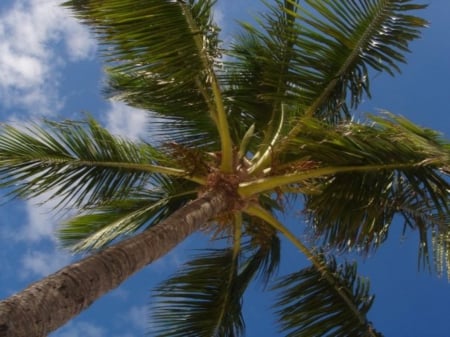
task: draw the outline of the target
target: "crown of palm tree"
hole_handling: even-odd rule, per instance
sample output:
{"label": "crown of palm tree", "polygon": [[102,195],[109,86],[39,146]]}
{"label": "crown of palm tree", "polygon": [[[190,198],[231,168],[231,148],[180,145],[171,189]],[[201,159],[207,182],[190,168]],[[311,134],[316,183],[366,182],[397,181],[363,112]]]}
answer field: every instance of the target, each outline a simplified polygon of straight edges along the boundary
{"label": "crown of palm tree", "polygon": [[[160,133],[136,144],[112,135],[91,118],[84,122],[47,122],[24,129],[3,125],[0,140],[0,183],[12,189],[13,194],[28,198],[47,192],[80,209],[80,214],[64,223],[59,232],[61,242],[75,251],[102,249],[121,238],[149,228],[169,217],[174,211],[206,192],[225,191],[234,203],[203,227],[226,240],[227,248],[203,252],[155,290],[156,302],[154,314],[156,336],[242,336],[245,328],[241,310],[242,297],[248,285],[257,277],[280,293],[275,308],[281,331],[285,336],[379,336],[366,317],[373,301],[368,281],[356,275],[356,264],[340,264],[320,248],[374,250],[385,241],[394,217],[401,216],[408,227],[418,230],[422,244],[419,254],[425,264],[429,264],[428,232],[433,231],[434,261],[440,274],[447,263],[448,207],[450,145],[435,132],[418,126],[404,118],[388,113],[372,116],[361,122],[352,119],[352,111],[357,108],[363,96],[370,96],[370,76],[381,71],[394,75],[405,58],[409,42],[418,37],[426,22],[412,14],[425,7],[408,0],[372,0],[350,1],[316,0],[274,0],[259,17],[256,26],[242,22],[242,32],[227,49],[222,46],[212,12],[214,1],[112,0],[71,0],[66,3],[82,21],[89,25],[100,41],[107,66],[108,81],[105,93],[132,106],[150,111],[158,118],[148,120],[159,127]],[[285,209],[282,200],[302,196],[304,201],[293,204],[303,208],[311,236],[317,238],[314,248],[304,245],[276,216]],[[273,282],[280,256],[280,233],[307,256],[312,266]]]}

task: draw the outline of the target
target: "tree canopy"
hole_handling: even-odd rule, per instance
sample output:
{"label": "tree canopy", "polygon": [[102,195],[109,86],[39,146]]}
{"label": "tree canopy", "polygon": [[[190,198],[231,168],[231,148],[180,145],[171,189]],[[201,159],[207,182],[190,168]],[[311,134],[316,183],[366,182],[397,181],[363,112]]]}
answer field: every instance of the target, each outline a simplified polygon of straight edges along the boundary
{"label": "tree canopy", "polygon": [[[223,193],[231,203],[206,222],[202,228],[214,238],[222,238],[220,247],[200,253],[154,291],[156,302],[152,312],[155,336],[242,336],[246,333],[241,301],[249,284],[257,279],[277,293],[275,312],[282,336],[382,336],[366,318],[374,299],[367,280],[357,275],[357,266],[333,255],[353,248],[368,254],[384,243],[395,217],[403,219],[405,226],[417,231],[421,241],[419,253],[422,263],[442,273],[448,263],[447,255],[450,145],[438,132],[418,126],[406,118],[387,112],[359,121],[353,117],[363,97],[370,97],[370,78],[377,72],[397,75],[411,42],[428,23],[417,15],[425,6],[410,0],[372,0],[350,1],[316,0],[277,0],[269,2],[254,24],[241,22],[241,33],[230,46],[223,45],[212,12],[214,1],[114,0],[72,0],[65,3],[93,31],[100,42],[108,78],[104,94],[150,112],[160,132],[136,143],[110,134],[91,117],[84,121],[47,122],[23,128],[2,125],[0,137],[0,185],[12,189],[11,193],[27,199],[51,191],[53,197],[80,210],[78,214],[61,225],[59,235],[62,244],[75,251],[97,251],[146,230],[169,218],[176,210],[207,193]],[[289,275],[278,275],[281,235],[308,257],[311,265]],[[288,204],[301,208],[311,241],[304,243],[279,219]]]}

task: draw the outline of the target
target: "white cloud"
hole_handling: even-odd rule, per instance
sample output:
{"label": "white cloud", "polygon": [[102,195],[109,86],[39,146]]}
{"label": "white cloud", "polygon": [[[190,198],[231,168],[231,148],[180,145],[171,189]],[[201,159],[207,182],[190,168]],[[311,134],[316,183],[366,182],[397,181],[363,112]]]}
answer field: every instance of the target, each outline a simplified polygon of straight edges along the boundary
{"label": "white cloud", "polygon": [[68,19],[65,23],[64,30],[66,50],[68,56],[71,61],[76,61],[83,60],[87,58],[89,59],[93,57],[95,53],[96,47],[96,42],[92,38],[87,28],[74,19]]}
{"label": "white cloud", "polygon": [[35,199],[26,202],[26,207],[27,221],[20,234],[19,237],[22,240],[30,241],[35,242],[39,241],[43,239],[49,239],[54,241],[54,233],[57,225],[57,221],[55,221],[54,213],[48,206],[36,204]]}
{"label": "white cloud", "polygon": [[32,277],[36,276],[41,277],[46,276],[56,271],[69,264],[72,260],[71,256],[53,247],[53,250],[47,251],[31,251],[24,254],[21,259],[21,269],[20,276],[23,278]]}
{"label": "white cloud", "polygon": [[106,128],[114,134],[122,136],[130,139],[135,140],[144,135],[146,130],[148,127],[148,117],[147,112],[130,107],[123,103],[114,101],[111,101],[111,105],[106,114]]}
{"label": "white cloud", "polygon": [[44,240],[49,240],[56,244],[55,231],[57,227],[63,220],[68,218],[73,212],[65,209],[55,208],[61,202],[62,198],[49,199],[52,195],[52,191],[49,191],[38,196],[30,200],[25,201],[25,215],[22,226],[19,231],[18,235],[15,235],[18,241],[37,242]]}
{"label": "white cloud", "polygon": [[55,231],[58,225],[62,220],[64,214],[64,218],[68,217],[69,212],[67,211],[58,213],[51,207],[56,205],[57,201],[55,200],[42,204],[48,195],[46,194],[23,202],[24,208],[20,210],[21,214],[20,218],[16,219],[14,227],[7,222],[5,224],[0,230],[1,236],[5,239],[17,242],[38,243],[43,240],[50,240],[50,242],[56,243]]}
{"label": "white cloud", "polygon": [[16,0],[12,6],[0,14],[0,103],[6,107],[22,108],[35,115],[55,112],[62,107],[62,100],[58,98],[59,77],[63,66],[67,64],[67,60],[72,62],[93,57],[96,46],[94,40],[89,37],[88,29],[69,16],[69,11],[59,6],[62,1],[54,0]]}

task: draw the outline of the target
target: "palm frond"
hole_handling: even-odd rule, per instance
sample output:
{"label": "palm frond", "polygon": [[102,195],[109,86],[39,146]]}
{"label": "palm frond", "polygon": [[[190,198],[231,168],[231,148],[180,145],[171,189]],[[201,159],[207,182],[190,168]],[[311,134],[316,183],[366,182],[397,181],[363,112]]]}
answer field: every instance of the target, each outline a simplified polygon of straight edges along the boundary
{"label": "palm frond", "polygon": [[[230,123],[234,123],[234,130],[239,130],[243,125],[247,127],[254,124],[258,133],[264,130],[264,139],[259,142],[266,145],[275,131],[280,118],[282,103],[287,104],[286,96],[290,96],[289,92],[291,79],[290,69],[292,59],[295,54],[294,48],[298,33],[295,23],[295,18],[289,13],[280,9],[282,1],[277,1],[277,5],[268,5],[269,13],[263,16],[262,20],[268,21],[266,25],[260,21],[266,30],[266,35],[248,24],[241,23],[247,34],[242,34],[237,37],[229,53],[233,60],[225,63],[225,71],[222,75],[222,80],[226,89],[225,94],[228,98],[230,113]],[[295,13],[297,8],[288,1],[284,1],[284,5]]]}
{"label": "palm frond", "polygon": [[242,244],[242,248],[240,273],[240,277],[246,280],[250,280],[255,277],[260,279],[264,287],[266,287],[278,271],[281,257],[281,243],[276,231],[271,226],[260,219],[255,217],[250,217],[244,216],[246,242]]}
{"label": "palm frond", "polygon": [[179,336],[206,337],[233,337],[242,336],[244,331],[244,323],[241,311],[242,284],[237,281],[238,265],[231,248],[221,250],[210,250],[198,256],[186,264],[176,275],[162,283],[155,291],[156,302],[153,309],[152,318],[153,334],[158,337],[167,336],[175,337]]}
{"label": "palm frond", "polygon": [[122,138],[116,137],[100,126],[92,118],[85,122],[46,122],[44,126],[34,125],[27,128],[17,128],[6,125],[1,126],[0,141],[0,187],[11,187],[13,195],[28,198],[53,190],[51,198],[61,198],[62,203],[73,202],[77,207],[84,203],[99,202],[117,196],[130,189],[145,185],[154,173],[171,173],[175,175],[182,175],[184,171],[180,169],[158,166],[162,163],[170,163],[166,156],[157,149],[148,144],[142,143],[135,144]]}
{"label": "palm frond", "polygon": [[[356,336],[373,337],[382,335],[374,330],[371,324],[367,319],[367,314],[375,298],[370,294],[369,282],[365,279],[357,276],[356,264],[346,264],[338,266],[333,258],[326,261],[322,257],[322,271],[312,266],[284,277],[273,287],[279,294],[275,306],[281,331],[285,336],[292,337],[328,336],[339,337]],[[345,299],[339,294],[338,290],[345,294]],[[327,273],[328,277],[324,277],[323,272]],[[329,282],[330,276],[334,282]]]}
{"label": "palm frond", "polygon": [[[448,218],[448,196],[450,185],[447,178],[450,161],[450,147],[436,132],[421,128],[401,117],[390,115],[386,117],[371,117],[376,122],[372,125],[352,123],[344,124],[337,128],[331,128],[316,120],[304,120],[301,136],[297,137],[294,150],[299,157],[311,160],[320,166],[337,165],[397,164],[398,168],[382,169],[372,172],[350,172],[317,179],[315,193],[306,196],[305,208],[314,233],[322,236],[324,241],[340,249],[344,249],[357,247],[365,251],[380,244],[386,238],[390,224],[396,214],[402,215],[412,228],[418,228],[422,234],[435,225],[436,219]],[[426,238],[423,234],[422,242],[426,245]]]}
{"label": "palm frond", "polygon": [[438,276],[443,276],[446,272],[446,277],[450,282],[450,229],[448,228],[448,224],[450,219],[447,219],[446,226],[439,227],[432,230],[432,236],[431,241],[433,257],[434,262],[434,266]]}
{"label": "palm frond", "polygon": [[369,67],[376,71],[384,71],[392,75],[396,72],[400,71],[399,64],[407,62],[404,55],[408,50],[408,45],[410,41],[420,36],[420,29],[425,27],[427,22],[421,18],[411,15],[413,11],[425,8],[425,5],[412,4],[411,0],[395,0],[385,1],[379,0],[345,1],[338,2],[331,0],[316,1],[307,0],[308,5],[313,9],[309,12],[302,11],[301,21],[304,25],[304,37],[299,45],[310,54],[302,62],[314,70],[307,75],[312,75],[308,80],[318,79],[318,83],[312,83],[309,90],[320,94],[312,96],[305,112],[308,116],[316,115],[336,119],[340,111],[348,116],[349,108],[355,108],[359,103],[364,92],[370,96],[369,85]]}
{"label": "palm frond", "polygon": [[[244,279],[259,278],[265,288],[268,284],[277,273],[281,258],[281,242],[277,231],[272,225],[261,218],[244,212],[243,217],[243,223],[244,227],[243,231],[244,237],[242,244],[241,265],[241,269],[240,274]],[[258,204],[268,212],[273,213],[282,211],[282,206],[280,200],[272,199],[273,195],[263,193],[259,195]]]}
{"label": "palm frond", "polygon": [[[448,246],[446,237],[449,231],[450,215],[448,211],[450,208],[450,204],[441,199],[435,199],[434,195],[430,194],[426,188],[419,191],[415,190],[408,183],[403,186],[400,185],[393,203],[391,212],[399,214],[404,223],[404,233],[409,229],[417,231],[419,239],[418,254],[418,268],[437,272],[438,276],[442,276],[445,270],[450,265],[446,251]],[[450,274],[446,274],[450,281]],[[429,238],[431,231],[431,242]]]}
{"label": "palm frond", "polygon": [[193,184],[183,180],[160,176],[152,177],[152,188],[129,193],[126,197],[105,202],[85,208],[82,213],[63,223],[58,231],[58,236],[62,245],[69,248],[73,251],[78,252],[101,249],[121,237],[130,235],[139,230],[144,230],[162,221],[197,195],[197,190]]}
{"label": "palm frond", "polygon": [[[426,21],[410,14],[414,11],[426,7],[402,0],[373,0],[353,1],[309,0],[302,2],[292,0],[278,1],[273,5],[269,5],[268,14],[260,21],[261,29],[245,24],[244,29],[248,32],[237,40],[231,52],[234,59],[228,67],[232,72],[227,78],[228,82],[234,86],[230,93],[234,103],[240,107],[239,113],[249,114],[256,120],[270,121],[274,101],[282,100],[284,104],[298,107],[298,115],[323,117],[331,121],[337,121],[350,116],[350,109],[357,107],[364,93],[370,96],[369,86],[370,68],[376,71],[384,71],[392,75],[400,69],[399,64],[405,62],[405,55],[410,41],[420,36],[420,29],[426,26]],[[298,129],[293,128],[290,138],[298,134]],[[258,99],[256,105],[249,101],[248,97]]]}
{"label": "palm frond", "polygon": [[[235,224],[234,249],[209,250],[186,264],[183,269],[170,279],[164,282],[156,291],[156,302],[152,325],[156,325],[155,336],[215,336],[219,337],[226,336],[235,337],[243,335],[245,326],[243,320],[241,310],[243,294],[252,280],[259,276],[265,286],[276,272],[280,259],[280,242],[274,230],[266,224],[248,222],[257,219],[250,219],[243,217],[245,231],[241,233],[241,220]],[[245,242],[241,243],[242,234],[246,237]]]}
{"label": "palm frond", "polygon": [[215,142],[218,133],[214,124],[217,120],[220,101],[213,90],[216,59],[220,53],[218,45],[218,28],[212,21],[212,7],[215,1],[209,0],[190,1],[130,0],[72,0],[64,3],[75,12],[76,16],[89,25],[96,34],[102,46],[102,53],[109,67],[107,71],[109,77],[106,93],[133,106],[155,112],[162,121],[158,124],[164,129],[159,135],[181,143],[192,143],[205,146]]}

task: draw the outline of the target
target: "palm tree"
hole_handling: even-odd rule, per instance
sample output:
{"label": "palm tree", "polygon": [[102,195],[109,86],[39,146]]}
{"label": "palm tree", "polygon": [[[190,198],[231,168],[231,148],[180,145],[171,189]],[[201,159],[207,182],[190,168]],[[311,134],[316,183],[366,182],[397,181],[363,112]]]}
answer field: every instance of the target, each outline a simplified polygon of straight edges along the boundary
{"label": "palm tree", "polygon": [[[149,142],[133,143],[110,134],[89,116],[85,122],[49,122],[20,129],[3,124],[0,136],[0,182],[15,195],[26,199],[50,192],[62,207],[69,205],[78,209],[80,213],[60,226],[60,242],[77,252],[93,250],[93,254],[61,270],[0,303],[0,336],[46,336],[131,275],[166,253],[192,233],[202,230],[222,239],[222,248],[202,253],[156,290],[154,314],[156,336],[240,336],[245,332],[241,309],[242,297],[249,283],[258,278],[279,292],[276,308],[281,333],[291,336],[380,336],[366,317],[372,303],[368,281],[358,276],[355,263],[338,264],[329,247],[342,251],[353,247],[365,252],[378,248],[385,239],[394,216],[402,216],[406,224],[419,232],[422,245],[419,253],[425,263],[430,263],[428,232],[433,231],[434,263],[441,272],[447,263],[447,235],[450,147],[436,132],[418,126],[404,118],[387,113],[358,123],[351,118],[363,96],[370,96],[369,77],[376,71],[397,72],[411,40],[418,37],[426,22],[412,13],[425,7],[408,0],[372,0],[350,1],[316,0],[275,0],[260,17],[257,28],[244,22],[241,33],[228,50],[221,49],[217,27],[212,20],[212,0],[71,0],[66,3],[82,21],[92,28],[102,45],[108,73],[107,95],[151,112],[158,118],[149,120],[161,130]],[[284,200],[293,200],[300,195],[310,233],[316,239],[311,247],[300,241],[277,217],[286,207]],[[280,234],[308,257],[312,266],[273,281],[280,257]]]}

